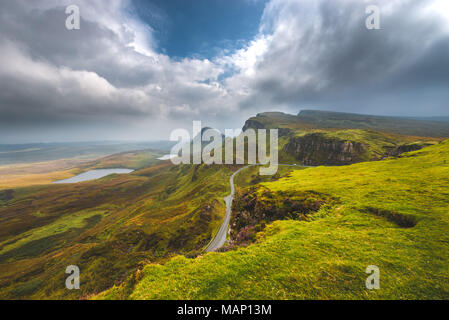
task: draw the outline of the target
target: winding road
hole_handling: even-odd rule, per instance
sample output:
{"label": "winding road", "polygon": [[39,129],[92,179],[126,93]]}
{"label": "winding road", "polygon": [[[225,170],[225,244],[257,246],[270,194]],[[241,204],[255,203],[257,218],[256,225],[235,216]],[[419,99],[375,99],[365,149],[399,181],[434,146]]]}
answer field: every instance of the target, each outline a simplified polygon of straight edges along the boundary
{"label": "winding road", "polygon": [[225,198],[226,208],[226,213],[224,221],[215,237],[209,244],[205,251],[208,252],[216,251],[223,246],[225,242],[229,224],[231,216],[232,204],[235,192],[234,179],[237,174],[250,166],[245,166],[234,172],[230,179],[231,192],[230,195]]}
{"label": "winding road", "polygon": [[[214,238],[209,244],[205,250],[207,252],[212,252],[217,250],[221,248],[225,244],[229,226],[231,216],[232,204],[234,196],[235,191],[234,180],[235,176],[243,170],[252,166],[258,166],[256,165],[250,165],[243,167],[238,170],[234,172],[230,179],[231,192],[229,196],[224,199],[226,204],[226,213],[224,221]],[[290,164],[278,164],[278,166],[299,167],[309,167],[307,166],[301,166]]]}

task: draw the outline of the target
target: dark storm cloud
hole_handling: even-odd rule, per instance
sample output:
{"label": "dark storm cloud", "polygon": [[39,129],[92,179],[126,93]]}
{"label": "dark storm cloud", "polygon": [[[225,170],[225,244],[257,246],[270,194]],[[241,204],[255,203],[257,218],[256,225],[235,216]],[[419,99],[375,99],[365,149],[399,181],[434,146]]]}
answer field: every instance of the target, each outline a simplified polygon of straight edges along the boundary
{"label": "dark storm cloud", "polygon": [[378,4],[382,11],[381,18],[381,30],[368,30],[365,26],[365,10],[367,2],[358,1],[273,1],[272,6],[267,9],[265,23],[273,34],[273,38],[269,39],[267,49],[256,69],[256,77],[251,87],[253,94],[243,102],[242,106],[249,107],[255,104],[274,105],[287,105],[292,108],[305,106],[346,111],[397,114],[448,114],[449,42],[447,29],[448,20],[440,17],[434,12],[426,12],[426,9],[433,1],[404,1],[399,5],[394,6],[394,1],[372,1],[368,4]]}
{"label": "dark storm cloud", "polygon": [[[258,35],[241,49],[230,52],[227,47],[211,61],[192,58],[173,59],[154,50],[157,40],[149,27],[130,14],[129,0],[48,0],[42,1],[18,0],[0,2],[0,137],[14,127],[14,135],[21,128],[38,128],[37,132],[57,132],[64,124],[71,125],[71,136],[78,126],[82,131],[101,123],[105,133],[110,122],[110,132],[116,132],[117,122],[128,128],[135,127],[137,122],[147,121],[167,127],[197,119],[221,129],[240,126],[247,116],[260,111],[277,110],[296,112],[302,107],[381,114],[410,115],[428,115],[449,114],[449,6],[445,0],[379,0],[375,1],[343,0],[271,0],[266,6]],[[65,27],[65,7],[73,2],[81,8],[81,30],[68,32]],[[381,30],[367,30],[365,26],[367,4],[377,4],[381,9]]]}
{"label": "dark storm cloud", "polygon": [[[0,2],[0,46],[2,53],[0,64],[0,131],[11,126],[57,126],[63,123],[89,123],[110,121],[121,122],[125,126],[132,126],[135,121],[169,119],[174,110],[183,110],[188,115],[193,116],[219,104],[210,102],[224,95],[221,88],[212,83],[222,71],[220,67],[206,60],[185,59],[173,62],[169,57],[155,53],[151,47],[151,34],[148,29],[128,15],[128,0],[100,1],[93,2],[85,0],[69,1],[28,1]],[[65,7],[73,3],[81,8],[81,30],[70,31],[65,28]]]}

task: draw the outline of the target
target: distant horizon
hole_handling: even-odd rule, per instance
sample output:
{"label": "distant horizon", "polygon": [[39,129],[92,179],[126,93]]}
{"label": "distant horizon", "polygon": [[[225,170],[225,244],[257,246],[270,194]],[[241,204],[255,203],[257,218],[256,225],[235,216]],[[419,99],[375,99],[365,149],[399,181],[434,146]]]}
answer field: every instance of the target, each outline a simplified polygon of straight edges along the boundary
{"label": "distant horizon", "polygon": [[[306,109],[301,109],[296,113],[291,113],[271,110],[267,111],[259,112],[243,120],[243,124],[247,120],[260,114],[269,113],[280,113],[293,116],[297,116],[300,112],[305,111],[324,112],[366,116],[390,118],[405,119],[420,121],[436,122],[441,123],[449,123],[449,115],[441,116],[427,116],[425,117],[393,115],[371,114],[348,112],[329,110],[304,108]],[[122,143],[126,144],[139,143],[147,143],[170,142],[168,135],[166,139],[144,139],[140,140],[126,139],[113,139],[109,140],[105,139],[97,140],[72,140],[50,141],[30,141],[14,143],[3,143],[0,139],[0,146],[12,146],[34,144],[84,144],[88,143],[95,144],[118,144]],[[218,129],[207,125],[203,125],[203,128],[207,128]]]}

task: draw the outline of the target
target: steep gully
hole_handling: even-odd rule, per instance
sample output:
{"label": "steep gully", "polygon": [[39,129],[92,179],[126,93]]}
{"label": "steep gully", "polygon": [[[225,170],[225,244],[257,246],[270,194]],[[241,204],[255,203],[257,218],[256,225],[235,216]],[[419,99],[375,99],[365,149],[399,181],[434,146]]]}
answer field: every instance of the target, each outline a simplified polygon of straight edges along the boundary
{"label": "steep gully", "polygon": [[[256,165],[249,165],[244,167],[243,167],[238,170],[234,172],[230,179],[231,193],[224,199],[226,204],[226,211],[225,218],[217,233],[212,241],[210,242],[205,250],[207,252],[211,252],[216,251],[224,245],[226,241],[226,237],[228,232],[231,215],[232,208],[232,204],[234,197],[235,190],[234,181],[234,177],[242,171],[250,167]],[[290,164],[278,164],[278,166],[294,167],[298,167],[298,165]],[[314,167],[312,166],[300,166],[303,167]]]}

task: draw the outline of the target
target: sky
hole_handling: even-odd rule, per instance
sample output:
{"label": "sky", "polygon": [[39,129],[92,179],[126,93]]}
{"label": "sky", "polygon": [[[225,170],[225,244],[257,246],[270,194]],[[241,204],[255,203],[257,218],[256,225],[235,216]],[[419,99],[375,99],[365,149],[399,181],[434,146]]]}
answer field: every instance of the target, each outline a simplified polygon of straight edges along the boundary
{"label": "sky", "polygon": [[[449,0],[128,0],[16,0],[0,1],[0,143],[107,140],[168,140],[171,131],[177,128],[191,129],[193,120],[221,130],[241,128],[248,117],[267,111],[281,111],[295,114],[302,109],[311,109],[399,116],[449,116]],[[66,7],[73,3],[80,8],[80,30],[66,30]],[[380,7],[380,30],[368,30],[365,24],[369,4]]]}

